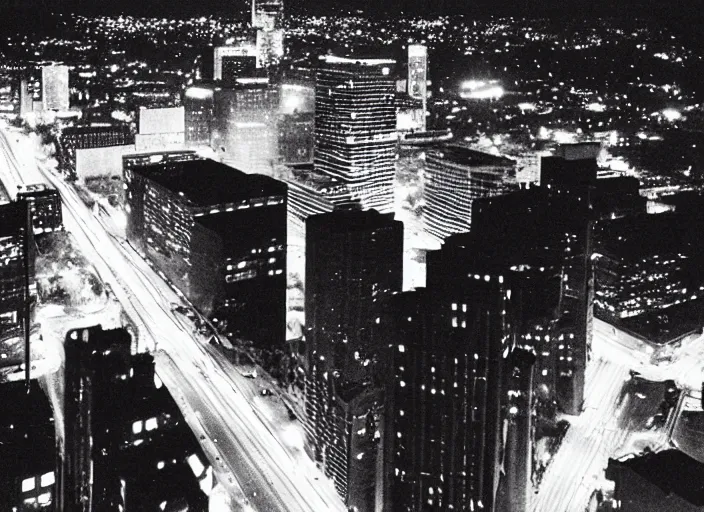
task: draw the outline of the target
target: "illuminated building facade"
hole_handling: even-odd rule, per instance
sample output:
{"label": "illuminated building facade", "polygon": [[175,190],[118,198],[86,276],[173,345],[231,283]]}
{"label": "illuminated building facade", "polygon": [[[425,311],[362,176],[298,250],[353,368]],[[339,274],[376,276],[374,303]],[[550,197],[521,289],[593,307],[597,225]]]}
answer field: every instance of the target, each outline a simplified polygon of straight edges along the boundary
{"label": "illuminated building facade", "polygon": [[198,160],[202,158],[193,150],[184,150],[182,151],[167,151],[143,153],[136,153],[122,156],[122,166],[123,170],[128,170],[137,167],[153,164],[173,164],[179,162],[184,162]]}
{"label": "illuminated building facade", "polygon": [[393,211],[396,144],[396,121],[394,99],[394,82],[390,73],[396,61],[381,59],[360,59],[325,56],[320,58],[316,81],[315,134],[315,165],[317,170],[339,179],[349,187],[353,198],[359,201],[364,209],[373,208],[383,213]]}
{"label": "illuminated building facade", "polygon": [[[18,330],[21,326],[25,308],[25,302],[27,295],[32,296],[36,293],[35,274],[35,247],[33,230],[27,228],[31,225],[29,205],[26,201],[20,200],[12,203],[0,204],[0,334]],[[25,274],[29,272],[29,290],[26,289]]]}
{"label": "illuminated building facade", "polygon": [[237,79],[254,77],[258,75],[257,66],[257,56],[223,56],[221,61],[222,67],[222,82],[225,84],[234,84]]}
{"label": "illuminated building facade", "polygon": [[257,51],[255,46],[246,42],[237,45],[216,47],[213,51],[214,58],[213,73],[213,79],[219,81],[224,79],[223,70],[223,59],[233,58],[229,62],[237,62],[237,58],[241,64],[250,63],[252,58],[254,58],[256,63]]}
{"label": "illuminated building facade", "polygon": [[426,113],[428,69],[428,64],[427,47],[423,45],[409,45],[408,50],[408,95],[412,98],[422,101],[421,112],[421,121],[418,129],[423,132],[426,128]]}
{"label": "illuminated building facade", "polygon": [[307,164],[290,166],[284,179],[289,188],[288,206],[289,210],[289,218],[299,227],[303,227],[307,218],[315,215],[332,212],[340,204],[348,205],[351,200],[348,188],[339,180],[315,171],[313,165]]}
{"label": "illuminated building facade", "polygon": [[148,354],[131,355],[132,338],[125,329],[105,330],[98,326],[68,331],[65,342],[66,358],[65,368],[64,437],[63,449],[59,448],[60,473],[57,479],[58,510],[86,511],[95,510],[155,510],[184,503],[194,510],[206,510],[207,498],[201,490],[200,482],[207,463],[195,437],[189,429],[174,400],[155,374],[153,358]]}
{"label": "illuminated building facade", "polygon": [[42,67],[42,100],[43,110],[69,111],[69,67],[61,65],[52,65]]}
{"label": "illuminated building facade", "polygon": [[89,149],[116,146],[134,145],[135,139],[127,125],[101,125],[97,126],[89,125],[81,125],[63,128],[58,139],[58,151],[57,158],[61,169],[70,174],[75,174],[77,161],[76,152],[80,149]]}
{"label": "illuminated building facade", "polygon": [[279,104],[279,89],[271,85],[266,78],[238,79],[235,86],[217,90],[215,96],[215,119],[212,137],[212,146],[224,162],[248,173],[273,174],[274,166],[279,163],[278,144],[277,112]]}
{"label": "illuminated building facade", "polygon": [[287,188],[285,184],[268,177],[254,174],[250,175],[211,160],[171,161],[125,169],[127,203],[127,238],[175,284],[203,314],[217,318],[228,334],[247,340],[262,348],[276,348],[285,340],[286,284],[286,218]]}
{"label": "illuminated building facade", "polygon": [[313,163],[315,132],[315,124],[314,113],[280,116],[278,123],[278,140],[279,156],[282,164],[288,164]]}
{"label": "illuminated building facade", "polygon": [[28,79],[24,78],[20,80],[19,94],[20,102],[20,116],[24,116],[29,113],[33,112],[33,103],[34,99],[29,87],[29,83]]}
{"label": "illuminated building facade", "polygon": [[284,10],[284,5],[283,0],[252,0],[252,28],[270,31],[280,29],[282,25]]}
{"label": "illuminated building facade", "polygon": [[517,187],[515,179],[515,161],[506,158],[472,150],[462,146],[448,145],[438,149],[429,150],[426,157],[425,182],[423,192],[425,204],[423,212],[423,223],[426,231],[441,240],[452,234],[469,231],[472,225],[472,204],[476,199],[504,194]]}
{"label": "illuminated building facade", "polygon": [[7,511],[41,510],[39,511],[54,511],[56,457],[56,440],[52,408],[38,381],[33,379],[30,383],[29,395],[23,381],[5,382],[0,385],[0,406],[3,412],[0,422],[0,456],[3,462],[3,469],[0,473],[0,509]]}
{"label": "illuminated building facade", "polygon": [[17,197],[28,201],[34,232],[35,235],[63,229],[62,218],[62,210],[61,199],[58,191],[43,184],[36,184],[34,185],[28,185],[18,192]]}
{"label": "illuminated building facade", "polygon": [[379,318],[381,302],[384,297],[401,290],[402,276],[403,224],[393,219],[393,214],[381,214],[376,211],[347,210],[309,217],[306,222],[306,402],[308,443],[347,506],[361,510],[375,510],[376,495],[383,489],[378,480],[382,475],[379,470],[383,451],[380,447],[383,417],[382,353],[386,346],[374,332],[375,319]]}
{"label": "illuminated building facade", "polygon": [[269,30],[261,29],[257,31],[256,39],[257,55],[257,67],[267,69],[280,63],[284,55],[284,38],[285,34],[283,29]]}
{"label": "illuminated building facade", "polygon": [[210,143],[213,120],[214,120],[214,101],[215,87],[209,85],[203,84],[189,87],[185,90],[183,101],[184,110],[185,142],[187,146],[208,146]]}

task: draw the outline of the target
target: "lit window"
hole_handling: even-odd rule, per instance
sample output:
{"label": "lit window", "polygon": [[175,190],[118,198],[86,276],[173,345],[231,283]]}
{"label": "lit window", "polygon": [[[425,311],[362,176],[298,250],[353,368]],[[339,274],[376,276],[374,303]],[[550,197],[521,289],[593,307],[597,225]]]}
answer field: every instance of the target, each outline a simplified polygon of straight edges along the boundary
{"label": "lit window", "polygon": [[407,384],[403,381],[400,381],[400,387],[405,387],[406,385]]}
{"label": "lit window", "polygon": [[23,494],[24,493],[31,491],[35,488],[35,479],[36,478],[32,477],[23,480],[21,486]]}
{"label": "lit window", "polygon": [[48,472],[41,476],[41,478],[40,483],[41,487],[47,487],[53,485],[55,482],[55,477],[54,472]]}
{"label": "lit window", "polygon": [[453,327],[457,327],[458,325],[458,321],[457,317],[453,317],[452,320],[452,325]]}
{"label": "lit window", "polygon": [[402,353],[405,352],[405,346],[403,345],[399,345],[398,347],[398,351]]}
{"label": "lit window", "polygon": [[456,303],[452,303],[452,307],[451,305],[453,311],[456,311],[458,307],[458,304]]}
{"label": "lit window", "polygon": [[143,428],[143,426],[142,421],[135,421],[132,426],[132,430],[134,434],[138,434],[142,432]]}
{"label": "lit window", "polygon": [[158,425],[157,418],[153,417],[155,418],[149,418],[145,423],[145,427],[147,431],[151,431],[157,429]]}

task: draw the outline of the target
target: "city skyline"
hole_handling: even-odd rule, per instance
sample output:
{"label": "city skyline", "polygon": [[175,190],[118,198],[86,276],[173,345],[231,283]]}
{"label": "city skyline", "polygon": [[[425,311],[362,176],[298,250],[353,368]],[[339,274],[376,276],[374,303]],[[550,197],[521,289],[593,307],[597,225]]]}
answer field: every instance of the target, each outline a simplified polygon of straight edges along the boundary
{"label": "city skyline", "polygon": [[50,10],[82,7],[79,1],[25,5],[35,24],[8,32],[0,47],[0,400],[11,413],[0,420],[0,452],[14,461],[3,475],[0,510],[236,512],[664,512],[700,509],[704,502],[698,475],[704,462],[704,246],[697,235],[704,225],[704,53],[679,27],[640,16],[617,16],[646,4],[624,3],[607,18],[601,3],[562,2],[561,12],[573,11],[569,22],[550,3],[488,4],[378,2],[350,15],[339,4],[322,16],[298,0],[255,0],[242,5],[203,1],[172,16],[147,0],[140,11],[155,16],[55,14]]}

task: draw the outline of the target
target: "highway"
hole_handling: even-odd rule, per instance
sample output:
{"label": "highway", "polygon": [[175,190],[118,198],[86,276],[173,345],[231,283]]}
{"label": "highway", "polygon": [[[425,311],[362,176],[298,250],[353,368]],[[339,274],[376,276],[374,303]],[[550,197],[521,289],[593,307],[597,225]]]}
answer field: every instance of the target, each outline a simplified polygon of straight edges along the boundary
{"label": "highway", "polygon": [[[129,258],[126,254],[127,249],[115,238],[106,232],[104,226],[82,202],[75,190],[50,170],[39,166],[43,179],[58,190],[62,198],[66,228],[74,235],[81,249],[105,282],[111,285],[114,293],[138,328],[140,349],[153,351],[157,347],[170,357],[157,356],[157,373],[172,391],[183,399],[179,403],[187,416],[195,415],[212,442],[217,446],[223,464],[217,468],[220,473],[229,471],[251,507],[262,512],[346,510],[338,497],[332,497],[311,466],[293,459],[270,427],[262,421],[245,394],[236,390],[239,373],[226,375],[221,361],[214,358],[214,352],[195,335],[177,314],[171,311],[172,298],[165,295],[166,286],[140,258]],[[13,170],[3,170],[0,179],[7,173],[21,174],[23,167],[19,164],[4,130],[0,135],[3,141],[0,147],[15,164]],[[235,500],[241,492],[233,485],[232,496]],[[212,447],[204,446],[206,453],[212,453]],[[34,161],[34,155],[22,154]]]}

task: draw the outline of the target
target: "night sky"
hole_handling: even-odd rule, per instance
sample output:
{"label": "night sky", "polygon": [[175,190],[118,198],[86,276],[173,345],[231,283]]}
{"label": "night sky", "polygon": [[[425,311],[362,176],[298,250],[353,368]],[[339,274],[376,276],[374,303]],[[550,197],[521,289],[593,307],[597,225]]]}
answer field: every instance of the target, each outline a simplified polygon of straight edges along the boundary
{"label": "night sky", "polygon": [[[409,13],[467,14],[481,17],[494,14],[524,16],[550,14],[564,17],[605,16],[615,14],[636,17],[657,15],[670,18],[674,17],[691,22],[693,16],[701,17],[701,0],[406,0],[337,0],[333,2],[317,0],[287,0],[287,10],[324,14],[326,9],[362,9],[371,14],[375,12],[397,12],[401,9]],[[158,16],[184,16],[215,14],[226,15],[246,9],[249,4],[248,0],[52,0],[5,0],[0,2],[30,10],[39,9],[68,12],[76,11],[88,14],[111,14],[123,12],[127,14]]]}

